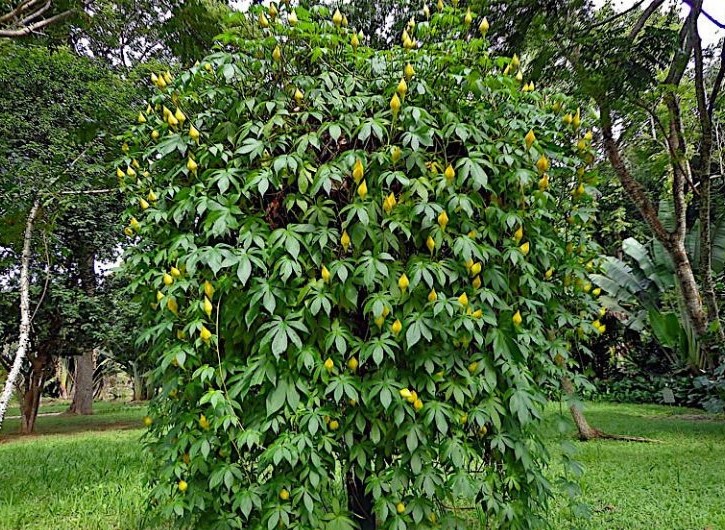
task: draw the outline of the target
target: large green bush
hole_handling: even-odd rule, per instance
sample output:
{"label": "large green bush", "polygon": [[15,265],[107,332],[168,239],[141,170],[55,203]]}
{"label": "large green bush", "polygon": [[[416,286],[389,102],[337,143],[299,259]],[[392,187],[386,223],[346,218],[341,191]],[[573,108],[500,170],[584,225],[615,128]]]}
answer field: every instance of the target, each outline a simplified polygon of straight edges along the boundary
{"label": "large green bush", "polygon": [[136,243],[125,259],[145,309],[141,337],[158,363],[154,376],[161,391],[153,403],[147,442],[154,457],[152,502],[186,526],[222,528],[438,528],[534,527],[552,489],[543,472],[548,458],[538,434],[545,387],[556,386],[567,360],[566,339],[595,331],[596,304],[584,277],[593,252],[586,228],[593,215],[592,187],[582,180],[590,145],[564,98],[540,93],[518,78],[518,59],[489,57],[481,17],[450,6],[408,26],[403,47],[379,52],[364,46],[365,37],[346,27],[344,17],[323,8],[290,12],[282,6],[241,18],[254,38],[227,36],[227,48],[172,80],[168,77],[126,138],[128,150],[118,172],[133,204],[127,233]]}

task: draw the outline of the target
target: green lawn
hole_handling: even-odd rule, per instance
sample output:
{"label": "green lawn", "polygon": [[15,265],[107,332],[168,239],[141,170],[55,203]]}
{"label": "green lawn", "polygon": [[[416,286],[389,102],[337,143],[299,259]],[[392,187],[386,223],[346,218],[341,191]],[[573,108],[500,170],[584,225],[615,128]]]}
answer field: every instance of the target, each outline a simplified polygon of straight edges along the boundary
{"label": "green lawn", "polygon": [[[593,404],[586,406],[590,423],[608,432],[655,438],[663,442],[658,444],[600,441],[579,444],[578,458],[587,471],[582,479],[583,501],[590,506],[593,515],[588,519],[571,517],[563,502],[553,507],[551,514],[553,529],[620,530],[725,530],[725,419],[705,416],[696,411],[655,406]],[[99,404],[96,415],[89,418],[50,416],[38,418],[39,431],[48,435],[27,437],[0,436],[0,529],[76,530],[137,529],[142,524],[144,459],[138,441],[142,430],[128,427],[139,426],[145,409],[114,404]],[[559,435],[552,428],[552,452],[557,453]],[[10,420],[3,428],[4,434],[18,428]],[[552,407],[551,418],[553,425],[555,413]]]}

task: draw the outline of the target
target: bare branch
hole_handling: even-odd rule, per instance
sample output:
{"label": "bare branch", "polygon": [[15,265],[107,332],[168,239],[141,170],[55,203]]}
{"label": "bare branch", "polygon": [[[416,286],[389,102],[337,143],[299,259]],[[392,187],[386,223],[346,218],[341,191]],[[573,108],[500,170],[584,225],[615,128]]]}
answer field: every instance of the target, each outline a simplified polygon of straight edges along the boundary
{"label": "bare branch", "polygon": [[25,26],[29,23],[38,18],[49,9],[52,5],[52,0],[48,0],[44,6],[43,6],[20,21],[17,25],[21,26]]}
{"label": "bare branch", "polygon": [[61,21],[71,16],[74,12],[73,10],[69,10],[39,21],[27,26],[17,29],[0,29],[0,37],[7,38],[16,38],[26,36],[38,30]]}
{"label": "bare branch", "polygon": [[43,0],[23,0],[16,8],[5,14],[0,16],[0,23],[5,23],[16,18],[26,11],[32,8],[33,5],[38,3]]}

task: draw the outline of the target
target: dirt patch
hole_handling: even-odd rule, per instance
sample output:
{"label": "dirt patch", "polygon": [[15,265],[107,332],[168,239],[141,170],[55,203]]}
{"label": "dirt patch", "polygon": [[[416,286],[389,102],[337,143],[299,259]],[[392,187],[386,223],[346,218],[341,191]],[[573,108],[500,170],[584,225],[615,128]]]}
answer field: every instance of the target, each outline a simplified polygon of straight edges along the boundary
{"label": "dirt patch", "polygon": [[718,423],[725,422],[725,415],[719,414],[676,414],[671,416],[667,416],[667,420],[671,419],[685,421],[713,422]]}

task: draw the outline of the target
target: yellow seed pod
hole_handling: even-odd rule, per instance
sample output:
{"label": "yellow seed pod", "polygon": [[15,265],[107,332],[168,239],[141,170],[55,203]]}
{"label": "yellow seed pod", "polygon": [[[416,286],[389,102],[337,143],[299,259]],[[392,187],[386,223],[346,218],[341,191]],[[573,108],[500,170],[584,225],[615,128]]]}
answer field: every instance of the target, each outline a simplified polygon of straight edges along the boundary
{"label": "yellow seed pod", "polygon": [[472,282],[472,286],[476,289],[479,289],[481,286],[481,280],[480,276],[476,276]]}
{"label": "yellow seed pod", "polygon": [[298,88],[295,89],[294,98],[295,100],[298,105],[303,101],[304,97],[304,95],[302,91]]}
{"label": "yellow seed pod", "polygon": [[355,33],[354,32],[351,38],[351,46],[354,48],[352,49],[357,49],[360,43],[358,37],[359,36]]}
{"label": "yellow seed pod", "polygon": [[151,137],[153,140],[157,140],[160,136],[160,135],[159,131],[154,129],[151,133]]}
{"label": "yellow seed pod", "polygon": [[516,69],[520,66],[520,60],[517,54],[514,54],[510,62],[511,67],[515,70]]}
{"label": "yellow seed pod", "polygon": [[207,298],[212,299],[215,291],[215,289],[212,284],[212,283],[208,281],[208,280],[204,282],[203,289],[205,294]]}
{"label": "yellow seed pod", "polygon": [[552,268],[548,268],[550,269],[547,269],[544,276],[548,280],[552,278],[554,271]]}
{"label": "yellow seed pod", "polygon": [[277,62],[281,61],[282,55],[281,49],[278,44],[273,51],[272,55],[273,61]]}
{"label": "yellow seed pod", "polygon": [[200,132],[195,128],[193,124],[190,127],[189,134],[190,138],[195,141],[198,141],[200,137]]}
{"label": "yellow seed pod", "polygon": [[530,149],[536,140],[535,134],[533,130],[534,129],[530,129],[528,133],[526,134],[525,139],[525,144],[528,150],[529,149]]}
{"label": "yellow seed pod", "polygon": [[203,310],[207,317],[211,317],[212,312],[213,310],[213,306],[211,302],[208,297],[205,297],[203,303]]}
{"label": "yellow seed pod", "polygon": [[200,333],[200,337],[204,342],[208,342],[211,338],[212,334],[206,327],[202,325]]}
{"label": "yellow seed pod", "polygon": [[145,199],[141,198],[139,200],[139,205],[142,210],[146,210],[150,206],[148,202]]}
{"label": "yellow seed pod", "polygon": [[454,169],[451,164],[450,165],[449,163],[444,172],[444,176],[449,183],[452,183],[455,178],[456,173]]}
{"label": "yellow seed pod", "polygon": [[404,68],[404,76],[408,81],[412,79],[415,74],[415,71],[413,67],[410,63],[407,63],[405,67]]}
{"label": "yellow seed pod", "polygon": [[538,183],[538,186],[540,191],[545,191],[549,186],[549,178],[547,174],[544,174],[541,178]]}
{"label": "yellow seed pod", "polygon": [[445,230],[446,227],[449,221],[448,215],[447,214],[445,210],[439,214],[439,215],[437,219],[438,223],[441,228],[441,229]]}
{"label": "yellow seed pod", "polygon": [[176,108],[174,115],[174,116],[178,122],[183,124],[186,119],[186,117],[184,113],[178,108]]}
{"label": "yellow seed pod", "polygon": [[524,242],[519,248],[522,253],[524,256],[528,255],[528,254],[530,250],[530,243],[528,242]]}
{"label": "yellow seed pod", "polygon": [[264,13],[260,13],[258,20],[259,23],[262,28],[268,28],[270,24],[265,14]]}
{"label": "yellow seed pod", "polygon": [[490,28],[490,25],[486,17],[484,17],[479,26],[479,30],[482,35],[486,35]]}
{"label": "yellow seed pod", "polygon": [[190,172],[194,173],[198,170],[198,165],[190,156],[187,161],[186,167]]}
{"label": "yellow seed pod", "polygon": [[376,317],[375,317],[374,321],[378,328],[382,328],[383,325],[385,320],[385,317],[381,315],[380,315]]}
{"label": "yellow seed pod", "polygon": [[464,23],[467,27],[468,26],[472,23],[473,20],[473,16],[469,8],[466,13],[464,17]]}
{"label": "yellow seed pod", "polygon": [[368,193],[368,189],[365,180],[363,180],[361,184],[358,187],[357,192],[360,198],[363,200],[365,199]]}
{"label": "yellow seed pod", "polygon": [[354,165],[352,174],[353,178],[356,183],[360,183],[364,176],[364,167],[362,162],[358,157]]}
{"label": "yellow seed pod", "polygon": [[179,278],[181,275],[181,270],[176,267],[171,267],[170,270],[170,274],[175,278]]}
{"label": "yellow seed pod", "polygon": [[402,155],[402,150],[397,146],[393,146],[391,149],[391,159],[393,163],[397,163],[400,159]]}
{"label": "yellow seed pod", "polygon": [[334,363],[332,359],[328,357],[324,363],[324,368],[329,372],[331,372],[334,368]]}
{"label": "yellow seed pod", "polygon": [[163,282],[166,286],[170,286],[174,283],[174,279],[173,278],[170,274],[166,273],[164,273],[163,278]]}
{"label": "yellow seed pod", "polygon": [[477,262],[473,264],[469,270],[471,276],[476,276],[481,273],[482,268],[482,264],[481,262]]}
{"label": "yellow seed pod", "polygon": [[466,293],[464,291],[458,298],[458,302],[464,307],[468,306],[469,301]]}
{"label": "yellow seed pod", "polygon": [[406,93],[407,95],[408,87],[405,78],[401,78],[398,85],[396,90],[398,95],[400,95],[400,97],[405,97]]}
{"label": "yellow seed pod", "polygon": [[344,251],[347,252],[349,247],[351,243],[351,240],[349,235],[346,230],[344,230],[341,236],[341,240],[340,241]]}
{"label": "yellow seed pod", "polygon": [[178,305],[176,300],[172,297],[170,297],[167,302],[167,307],[173,314],[177,315],[178,313]]}
{"label": "yellow seed pod", "polygon": [[518,243],[522,239],[524,235],[523,228],[519,227],[515,232],[513,236],[513,239]]}
{"label": "yellow seed pod", "polygon": [[409,285],[409,281],[405,273],[403,273],[399,279],[398,281],[398,285],[400,289],[404,292],[408,287]]}
{"label": "yellow seed pod", "polygon": [[390,104],[390,108],[392,112],[395,118],[398,114],[401,107],[401,101],[396,92],[391,99]]}
{"label": "yellow seed pod", "polygon": [[331,274],[325,265],[323,265],[321,269],[321,276],[322,280],[326,283],[329,283],[331,276]]}
{"label": "yellow seed pod", "polygon": [[332,20],[335,26],[339,27],[342,25],[343,21],[343,17],[339,9],[336,9],[335,13],[333,15]]}
{"label": "yellow seed pod", "polygon": [[550,167],[550,163],[546,156],[542,154],[536,163],[536,166],[539,172],[542,174],[548,171]]}
{"label": "yellow seed pod", "polygon": [[436,293],[435,289],[431,289],[431,290],[428,295],[428,300],[429,302],[433,302],[437,301],[438,297],[437,293]]}
{"label": "yellow seed pod", "polygon": [[349,359],[347,363],[347,367],[352,371],[356,371],[359,365],[357,358],[353,356]]}
{"label": "yellow seed pod", "polygon": [[298,18],[296,14],[296,11],[292,11],[288,16],[288,22],[292,27],[296,26],[298,22]]}
{"label": "yellow seed pod", "polygon": [[429,252],[433,253],[435,248],[435,240],[429,235],[426,240],[426,247],[428,248]]}
{"label": "yellow seed pod", "polygon": [[516,326],[522,325],[521,324],[523,320],[520,311],[517,310],[515,314],[513,315],[512,320],[513,324]]}
{"label": "yellow seed pod", "polygon": [[402,329],[402,324],[399,319],[396,319],[392,325],[391,330],[394,335],[398,335]]}

